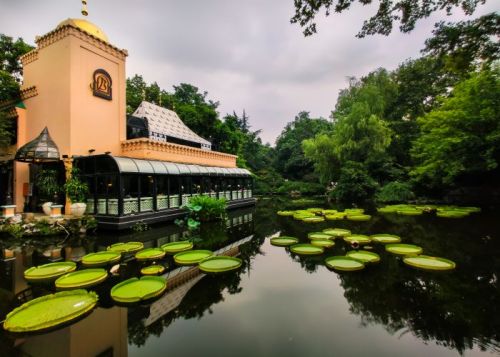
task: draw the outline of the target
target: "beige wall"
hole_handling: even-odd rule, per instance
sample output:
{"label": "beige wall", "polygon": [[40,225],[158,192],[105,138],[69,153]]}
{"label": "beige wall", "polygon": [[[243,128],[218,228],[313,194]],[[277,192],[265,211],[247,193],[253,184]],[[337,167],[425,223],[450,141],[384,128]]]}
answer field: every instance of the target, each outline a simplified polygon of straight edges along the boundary
{"label": "beige wall", "polygon": [[[20,162],[14,161],[14,180],[13,187],[14,193],[13,201],[16,206],[16,209],[18,212],[22,212],[24,205],[25,199],[23,195],[23,184],[29,182],[29,164]],[[27,128],[27,124],[26,109],[16,108],[17,116],[18,135],[17,139],[17,143],[18,147],[22,146],[27,142],[26,137]]]}

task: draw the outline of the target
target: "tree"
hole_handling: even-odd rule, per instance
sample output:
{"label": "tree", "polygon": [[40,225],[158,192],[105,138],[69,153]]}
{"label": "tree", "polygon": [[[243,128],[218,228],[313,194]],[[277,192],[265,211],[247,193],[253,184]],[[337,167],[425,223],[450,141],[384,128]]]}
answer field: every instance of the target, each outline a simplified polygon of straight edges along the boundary
{"label": "tree", "polygon": [[33,49],[33,47],[25,43],[23,39],[19,37],[15,42],[12,37],[9,37],[3,34],[0,34],[0,71],[6,72],[13,76],[19,83],[22,78],[22,66],[19,60],[20,57]]}
{"label": "tree", "polygon": [[[405,33],[409,32],[413,30],[417,21],[421,19],[429,17],[433,12],[440,10],[446,10],[449,15],[455,7],[460,7],[467,15],[471,15],[475,10],[478,4],[484,4],[487,0],[422,0],[418,1],[402,0],[390,1],[392,0],[380,0],[377,13],[369,19],[365,21],[361,30],[356,37],[363,37],[367,35],[381,34],[386,35],[390,34],[392,30],[394,21],[400,23],[399,30]],[[303,32],[305,36],[309,36],[317,32],[315,18],[318,13],[324,10],[327,17],[333,12],[341,13],[350,9],[351,5],[357,1],[353,0],[294,0],[295,10],[295,14],[291,19],[291,23],[297,23],[304,28]],[[363,5],[368,5],[373,2],[370,0],[357,0]]]}
{"label": "tree", "polygon": [[444,191],[460,184],[460,180],[467,180],[477,184],[485,177],[494,172],[499,180],[498,167],[500,160],[500,99],[498,95],[500,91],[499,68],[493,70],[488,69],[471,75],[471,78],[460,83],[455,87],[449,97],[442,99],[442,103],[438,108],[418,119],[421,135],[414,143],[412,154],[416,164],[410,173],[413,179],[422,187],[428,190]]}
{"label": "tree", "polygon": [[317,181],[317,178],[312,175],[313,171],[313,163],[304,156],[304,152],[301,144],[304,140],[313,138],[320,133],[331,131],[332,127],[332,123],[323,118],[310,118],[309,112],[302,111],[298,114],[293,121],[287,124],[276,141],[276,161],[275,165],[278,172],[288,179],[312,181]]}

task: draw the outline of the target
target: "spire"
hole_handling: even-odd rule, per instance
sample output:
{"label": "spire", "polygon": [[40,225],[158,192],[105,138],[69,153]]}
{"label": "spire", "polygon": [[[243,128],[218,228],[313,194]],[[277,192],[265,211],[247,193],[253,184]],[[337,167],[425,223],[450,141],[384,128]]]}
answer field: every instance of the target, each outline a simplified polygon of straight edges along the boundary
{"label": "spire", "polygon": [[87,1],[85,0],[80,1],[82,2],[82,7],[81,14],[84,16],[88,16],[88,14]]}

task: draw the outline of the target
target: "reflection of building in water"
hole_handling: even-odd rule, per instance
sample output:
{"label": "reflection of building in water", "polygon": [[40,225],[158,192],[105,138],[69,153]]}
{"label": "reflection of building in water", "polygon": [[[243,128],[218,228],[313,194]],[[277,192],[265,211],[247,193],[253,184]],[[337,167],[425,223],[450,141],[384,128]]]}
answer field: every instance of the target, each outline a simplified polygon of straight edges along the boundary
{"label": "reflection of building in water", "polygon": [[29,356],[52,357],[101,356],[127,356],[128,352],[127,337],[127,308],[114,307],[110,309],[98,308],[88,316],[76,323],[63,329],[42,335],[29,337],[24,340],[15,341],[23,344],[19,347],[23,353]]}
{"label": "reflection of building in water", "polygon": [[[168,288],[167,293],[161,298],[153,303],[150,309],[150,313],[144,323],[145,328],[149,326],[178,307],[189,290],[199,282],[206,275],[198,269],[200,268],[196,267],[182,267],[174,270],[166,274],[165,276],[167,280]],[[220,249],[213,254],[217,255],[234,256],[239,255],[239,247],[251,240],[254,236],[249,236]]]}

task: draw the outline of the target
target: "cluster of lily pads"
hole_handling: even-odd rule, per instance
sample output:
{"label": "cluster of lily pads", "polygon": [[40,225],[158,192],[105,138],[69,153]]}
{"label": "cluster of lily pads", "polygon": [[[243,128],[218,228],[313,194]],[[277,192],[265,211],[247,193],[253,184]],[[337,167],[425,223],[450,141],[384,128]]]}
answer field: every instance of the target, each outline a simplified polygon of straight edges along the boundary
{"label": "cluster of lily pads", "polygon": [[439,205],[418,205],[399,204],[395,205],[389,205],[376,209],[380,213],[392,213],[402,215],[413,216],[422,215],[424,212],[431,213],[435,212],[437,217],[450,218],[462,218],[474,213],[480,212],[482,210],[478,207],[465,207],[461,206]]}
{"label": "cluster of lily pads", "polygon": [[327,257],[325,261],[326,266],[335,270],[342,271],[352,271],[364,269],[368,264],[379,263],[380,257],[377,253],[364,249],[357,249],[361,247],[371,248],[367,245],[371,243],[383,244],[387,252],[403,257],[403,262],[408,265],[426,270],[450,270],[455,268],[455,263],[450,260],[444,258],[421,255],[423,251],[421,247],[410,244],[402,244],[399,236],[388,234],[377,234],[369,236],[358,234],[352,234],[350,230],[338,228],[329,228],[319,232],[312,232],[308,234],[309,243],[300,243],[298,238],[287,236],[283,236],[271,238],[271,244],[276,246],[289,247],[290,251],[296,254],[303,255],[321,255],[328,249],[334,247],[337,239],[341,239],[354,249],[341,256],[340,255]]}
{"label": "cluster of lily pads", "polygon": [[371,219],[370,215],[364,213],[364,209],[360,208],[356,208],[346,209],[344,211],[340,211],[333,209],[311,208],[306,209],[278,211],[277,214],[281,216],[289,216],[307,223],[316,223],[323,222],[326,220],[332,221],[333,220],[341,220],[346,219],[354,221],[366,221]]}
{"label": "cluster of lily pads", "polygon": [[[177,265],[197,265],[200,270],[206,273],[220,273],[237,269],[242,265],[241,259],[227,256],[214,256],[214,252],[207,250],[193,250],[193,243],[189,241],[179,241],[165,244],[158,248],[145,248],[142,242],[130,242],[113,244],[104,251],[88,254],[82,257],[81,265],[87,269],[77,270],[77,263],[70,261],[51,263],[27,269],[24,273],[25,279],[31,283],[54,283],[58,290],[67,290],[35,299],[17,308],[8,314],[3,327],[10,332],[38,332],[70,322],[92,311],[98,300],[98,295],[94,292],[89,292],[83,289],[93,287],[105,281],[108,277],[108,272],[105,268],[117,263],[125,256],[129,258],[133,257],[140,262],[156,261],[164,258],[166,254],[173,255],[173,259]],[[142,278],[134,277],[123,281],[112,287],[110,294],[112,299],[118,304],[127,304],[150,300],[163,294],[167,286],[167,281],[162,277],[149,275],[158,275],[164,272],[165,268],[162,264],[152,264],[141,269]],[[40,313],[43,311],[55,311],[55,313]]]}

